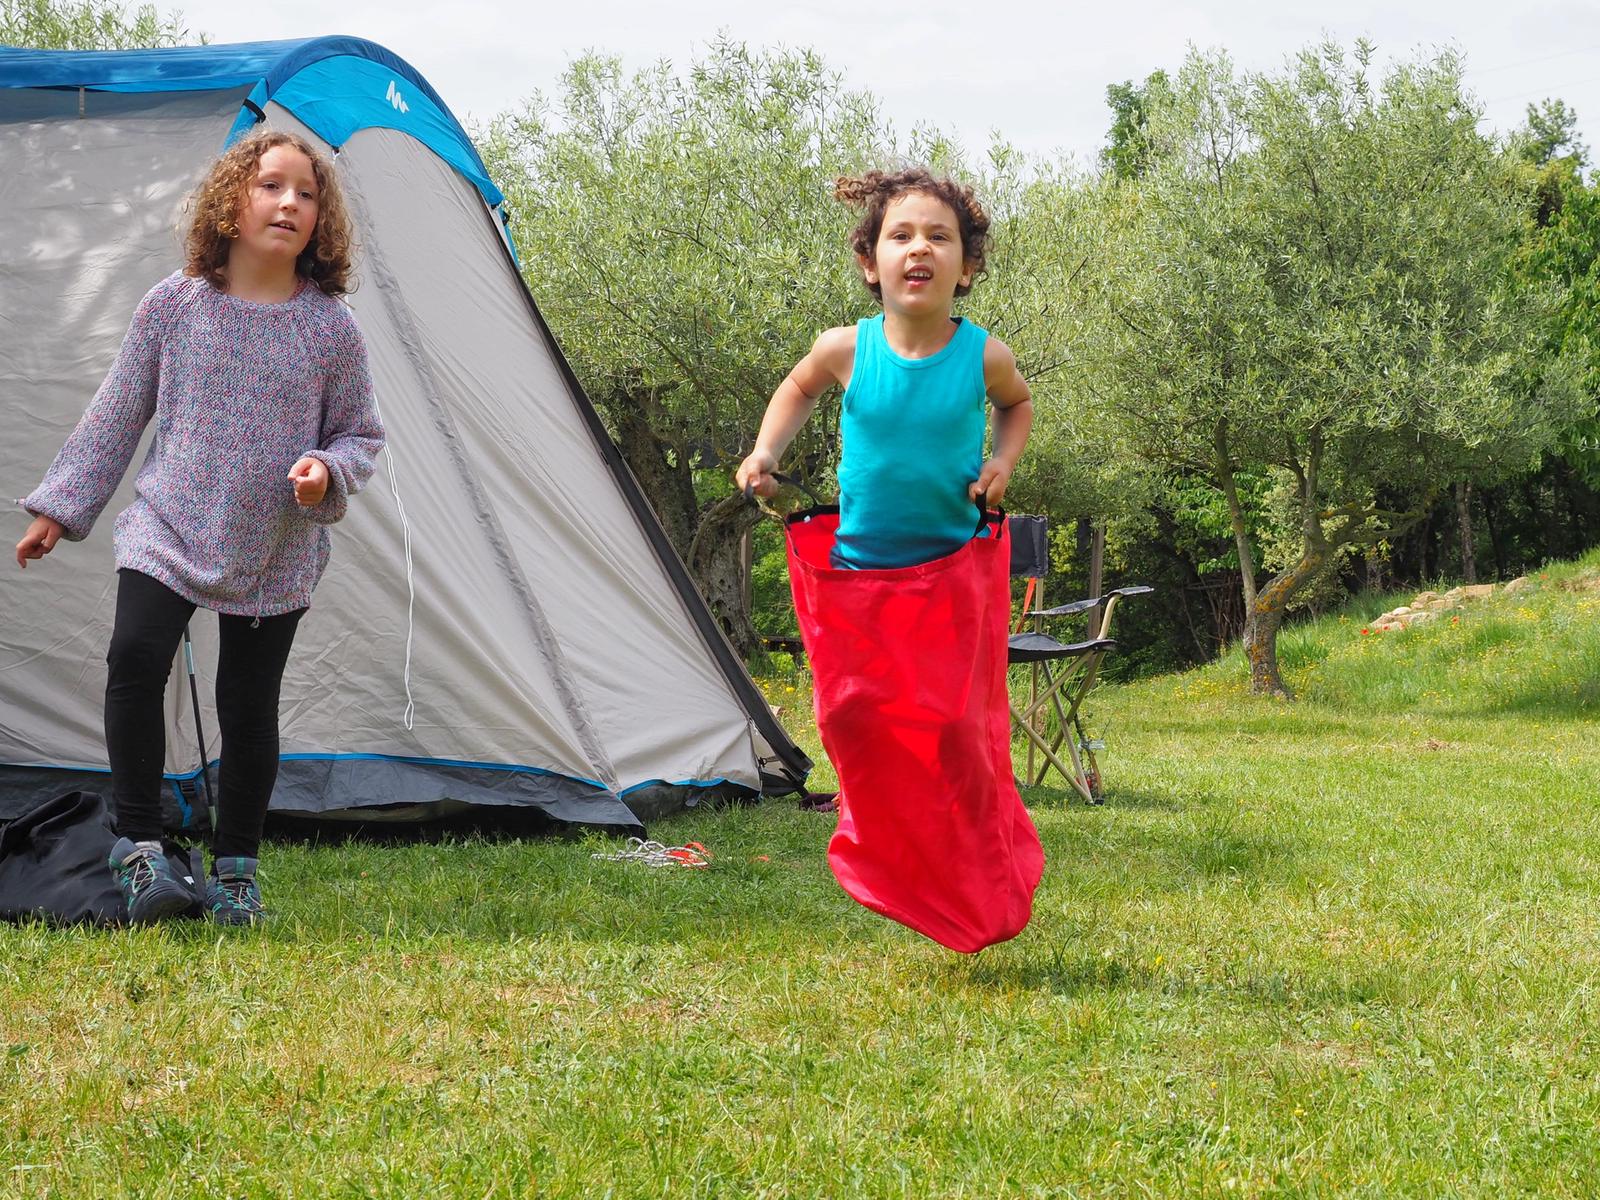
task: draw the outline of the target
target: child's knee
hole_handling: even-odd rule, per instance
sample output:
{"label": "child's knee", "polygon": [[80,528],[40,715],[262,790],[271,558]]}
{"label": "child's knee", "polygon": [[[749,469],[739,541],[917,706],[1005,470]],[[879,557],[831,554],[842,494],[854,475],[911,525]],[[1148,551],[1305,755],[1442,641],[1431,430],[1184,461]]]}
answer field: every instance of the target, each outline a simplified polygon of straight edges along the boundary
{"label": "child's knee", "polygon": [[279,731],[279,716],[278,711],[279,689],[272,680],[242,672],[231,672],[219,675],[215,695],[219,727],[230,739],[259,741],[277,739]]}
{"label": "child's knee", "polygon": [[175,647],[165,636],[147,629],[118,629],[114,630],[107,652],[108,684],[113,686],[131,684],[146,683],[164,688],[170,674]]}

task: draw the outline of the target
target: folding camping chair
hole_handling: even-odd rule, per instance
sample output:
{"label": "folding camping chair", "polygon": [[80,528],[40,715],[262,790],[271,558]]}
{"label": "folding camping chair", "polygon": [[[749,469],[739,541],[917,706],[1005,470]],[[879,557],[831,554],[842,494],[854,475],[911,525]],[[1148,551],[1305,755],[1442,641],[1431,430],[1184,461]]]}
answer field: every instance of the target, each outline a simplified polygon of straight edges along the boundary
{"label": "folding camping chair", "polygon": [[[1029,667],[1029,695],[1023,708],[1011,704],[1011,719],[1028,739],[1027,783],[1040,785],[1052,767],[1091,804],[1102,803],[1101,778],[1095,753],[1104,748],[1102,740],[1088,738],[1081,719],[1081,705],[1096,682],[1104,656],[1116,647],[1109,634],[1113,612],[1122,597],[1152,592],[1151,586],[1135,585],[1116,589],[1101,596],[1045,609],[1042,583],[1048,571],[1046,518],[1037,516],[1013,516],[1007,519],[1012,547],[1011,575],[1028,579],[1018,626],[1008,640],[1008,663]],[[1100,616],[1091,619],[1091,638],[1066,644],[1043,632],[1045,618],[1068,617],[1095,610]],[[1057,724],[1052,732],[1048,727],[1049,710],[1053,710]],[[1035,775],[1036,750],[1043,760]],[[1065,760],[1059,755],[1064,743],[1068,755]]]}

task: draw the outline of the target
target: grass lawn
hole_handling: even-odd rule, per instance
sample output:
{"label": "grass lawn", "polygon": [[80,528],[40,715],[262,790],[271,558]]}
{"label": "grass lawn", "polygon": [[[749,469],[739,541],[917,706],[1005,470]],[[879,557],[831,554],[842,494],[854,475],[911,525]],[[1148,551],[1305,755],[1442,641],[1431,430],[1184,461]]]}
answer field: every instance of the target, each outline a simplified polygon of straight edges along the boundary
{"label": "grass lawn", "polygon": [[[782,801],[661,821],[654,837],[704,842],[717,857],[710,871],[660,870],[590,858],[600,840],[267,848],[263,880],[276,919],[267,930],[217,938],[202,925],[110,933],[0,927],[0,1194],[7,1197],[1026,1196],[1592,1196],[1600,1191],[1600,749],[1600,596],[1594,559],[1552,571],[1535,592],[1404,634],[1362,635],[1381,600],[1287,633],[1282,653],[1298,704],[1247,698],[1241,660],[1098,693],[1092,715],[1106,738],[1107,805],[1095,810],[1050,789],[1028,793],[1049,857],[1032,924],[1017,940],[966,959],[858,908],[833,883],[822,856],[832,821]],[[797,727],[804,684],[769,684]]]}

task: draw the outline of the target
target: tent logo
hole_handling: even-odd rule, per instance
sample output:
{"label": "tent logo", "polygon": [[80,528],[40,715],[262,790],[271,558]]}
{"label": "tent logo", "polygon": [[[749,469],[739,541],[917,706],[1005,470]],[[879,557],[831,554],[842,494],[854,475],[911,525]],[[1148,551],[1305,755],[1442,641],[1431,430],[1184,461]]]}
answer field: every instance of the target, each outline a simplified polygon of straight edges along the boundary
{"label": "tent logo", "polygon": [[407,113],[409,108],[394,80],[390,79],[385,97],[395,109],[402,113]]}

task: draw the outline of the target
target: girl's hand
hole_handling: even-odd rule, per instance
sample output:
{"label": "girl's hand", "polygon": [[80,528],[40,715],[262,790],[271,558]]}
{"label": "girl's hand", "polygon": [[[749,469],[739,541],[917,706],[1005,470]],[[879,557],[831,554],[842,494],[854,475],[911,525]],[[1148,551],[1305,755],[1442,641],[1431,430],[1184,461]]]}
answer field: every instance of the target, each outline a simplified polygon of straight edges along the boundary
{"label": "girl's hand", "polygon": [[754,451],[742,462],[736,471],[735,482],[741,493],[751,491],[763,497],[770,498],[777,492],[779,484],[773,476],[778,462],[772,454],[762,451]]}
{"label": "girl's hand", "polygon": [[326,465],[318,459],[306,455],[295,463],[288,476],[294,488],[296,502],[303,508],[311,508],[320,503],[325,496],[329,485],[329,474]]}
{"label": "girl's hand", "polygon": [[25,569],[27,560],[32,559],[36,560],[51,552],[63,534],[63,527],[57,522],[46,516],[41,515],[35,517],[16,549],[16,557],[19,567]]}
{"label": "girl's hand", "polygon": [[984,496],[986,505],[991,508],[999,506],[1007,488],[1013,469],[1012,464],[1000,458],[991,458],[984,465],[977,480],[970,484],[968,490],[969,498],[976,503],[980,495]]}

